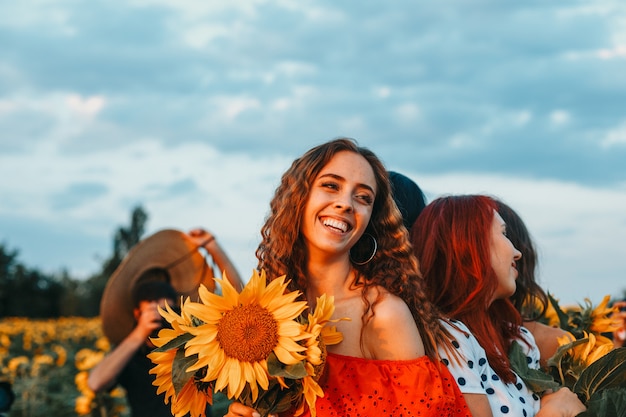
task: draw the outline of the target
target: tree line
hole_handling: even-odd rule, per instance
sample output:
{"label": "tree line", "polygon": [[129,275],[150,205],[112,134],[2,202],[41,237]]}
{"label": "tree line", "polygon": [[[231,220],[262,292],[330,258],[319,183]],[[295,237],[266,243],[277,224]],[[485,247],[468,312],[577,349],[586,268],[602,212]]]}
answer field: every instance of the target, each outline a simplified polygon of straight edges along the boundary
{"label": "tree line", "polygon": [[82,280],[71,277],[66,270],[56,274],[49,274],[23,264],[19,259],[19,250],[10,248],[4,244],[0,244],[0,317],[56,318],[72,316],[91,317],[99,315],[100,300],[108,280],[130,249],[143,237],[148,216],[146,212],[140,205],[132,209],[129,227],[118,227],[113,237],[112,254],[103,261],[100,271]]}

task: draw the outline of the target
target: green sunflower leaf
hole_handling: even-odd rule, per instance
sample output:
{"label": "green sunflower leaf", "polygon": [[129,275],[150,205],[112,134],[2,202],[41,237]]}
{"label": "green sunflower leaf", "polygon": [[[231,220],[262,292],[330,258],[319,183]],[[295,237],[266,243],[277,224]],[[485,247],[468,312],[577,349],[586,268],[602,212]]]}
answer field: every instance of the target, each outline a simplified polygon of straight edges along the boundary
{"label": "green sunflower leaf", "polygon": [[587,410],[576,417],[621,417],[626,416],[626,388],[623,387],[619,388],[608,389],[594,393],[586,404]]}
{"label": "green sunflower leaf", "polygon": [[579,378],[573,388],[573,391],[582,395],[585,399],[589,400],[596,392],[612,388],[626,388],[626,347],[614,349],[591,364],[581,373]]}
{"label": "green sunflower leaf", "polygon": [[158,352],[165,352],[172,349],[177,349],[182,347],[183,345],[194,337],[191,333],[183,333],[162,346],[154,349],[153,351]]}
{"label": "green sunflower leaf", "polygon": [[175,358],[172,364],[172,384],[177,395],[181,392],[182,389],[193,376],[195,372],[187,372],[187,368],[194,364],[197,360],[197,355],[194,355],[186,357],[183,349],[178,349],[176,353]]}
{"label": "green sunflower leaf", "polygon": [[572,389],[585,366],[572,358],[572,355],[571,349],[589,342],[589,338],[582,338],[560,346],[556,351],[552,357],[548,359],[547,364],[553,376],[564,386]]}
{"label": "green sunflower leaf", "polygon": [[557,300],[550,294],[548,294],[549,301],[552,305],[556,313],[560,323],[559,327],[567,331],[573,331],[572,327],[570,324],[570,316],[565,312],[561,308]]}
{"label": "green sunflower leaf", "polygon": [[298,399],[302,392],[302,389],[300,385],[295,385],[288,389],[284,389],[275,381],[270,381],[268,390],[259,392],[259,396],[255,402],[248,405],[257,410],[264,417],[269,415],[283,412],[289,410]]}
{"label": "green sunflower leaf", "polygon": [[272,352],[269,356],[267,360],[268,371],[271,376],[275,376],[293,379],[299,379],[303,378],[308,375],[305,366],[304,361],[301,361],[295,364],[291,365],[286,365],[280,362],[274,353]]}
{"label": "green sunflower leaf", "polygon": [[536,393],[541,393],[549,389],[556,389],[561,386],[549,375],[541,370],[535,369],[529,367],[523,350],[518,342],[514,342],[509,352],[509,359],[513,370],[524,382],[529,389]]}

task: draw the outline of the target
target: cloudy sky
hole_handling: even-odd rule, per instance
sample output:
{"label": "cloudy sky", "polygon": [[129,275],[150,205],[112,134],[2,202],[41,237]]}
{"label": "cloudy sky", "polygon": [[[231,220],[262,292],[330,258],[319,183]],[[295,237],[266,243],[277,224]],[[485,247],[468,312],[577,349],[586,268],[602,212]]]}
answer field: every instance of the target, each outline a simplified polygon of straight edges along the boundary
{"label": "cloudy sky", "polygon": [[272,193],[289,162],[312,146],[338,136],[351,136],[377,153],[389,168],[411,176],[431,198],[450,193],[486,193],[503,198],[524,217],[540,249],[541,284],[564,302],[600,301],[605,294],[620,295],[626,286],[626,4],[622,0],[505,2],[496,0],[421,1],[405,0],[348,2],[293,0],[206,1],[202,0],[131,0],[125,1],[27,0],[0,2],[0,244],[19,250],[19,259],[26,265],[55,273],[66,268],[72,276],[83,277],[97,271],[110,252],[115,229],[129,224],[131,210],[140,203],[149,214],[148,233],[167,227],[185,230],[202,225],[216,234],[246,278],[255,266],[254,251]]}

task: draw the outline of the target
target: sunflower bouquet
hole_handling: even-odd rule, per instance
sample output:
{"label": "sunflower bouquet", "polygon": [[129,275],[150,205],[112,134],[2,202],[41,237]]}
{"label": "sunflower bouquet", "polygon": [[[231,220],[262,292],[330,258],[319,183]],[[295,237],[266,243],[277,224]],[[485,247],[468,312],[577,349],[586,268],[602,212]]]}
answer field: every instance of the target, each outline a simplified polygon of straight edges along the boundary
{"label": "sunflower bouquet", "polygon": [[264,416],[293,409],[298,416],[307,406],[315,417],[315,399],[324,395],[318,383],[325,361],[325,346],[339,343],[343,337],[330,322],[334,310],[333,297],[318,297],[314,312],[305,314],[308,308],[306,301],[298,301],[301,291],[288,292],[284,275],[267,283],[265,273],[254,271],[253,276],[239,294],[225,277],[216,280],[222,288],[222,295],[213,293],[201,285],[199,289],[199,302],[193,302],[188,298],[182,302],[180,314],[168,306],[160,313],[172,326],[160,331],[158,337],[152,340],[157,348],[148,355],[155,365],[150,371],[156,378],[157,393],[165,393],[165,403],[171,403],[171,412],[177,417],[190,413],[192,417],[206,417],[206,404],[212,404],[213,394],[218,392],[255,409]]}
{"label": "sunflower bouquet", "polygon": [[563,309],[554,297],[549,295],[550,307],[543,323],[561,328],[568,333],[559,339],[560,346],[547,363],[547,369],[539,370],[529,369],[520,345],[514,344],[509,356],[514,369],[535,392],[542,392],[548,389],[557,389],[561,387],[567,387],[577,394],[588,409],[580,417],[626,416],[626,347],[615,348],[612,340],[604,335],[615,331],[618,324],[614,319],[616,308],[608,307],[611,296],[607,296],[595,308],[589,299],[585,299],[585,304]]}

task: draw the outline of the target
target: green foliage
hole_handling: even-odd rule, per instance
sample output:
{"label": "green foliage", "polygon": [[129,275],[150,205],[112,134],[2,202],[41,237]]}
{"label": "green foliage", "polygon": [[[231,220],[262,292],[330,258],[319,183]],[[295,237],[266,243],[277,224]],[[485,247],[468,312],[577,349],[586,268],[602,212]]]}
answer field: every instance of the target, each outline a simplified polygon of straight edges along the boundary
{"label": "green foliage", "polygon": [[172,349],[177,349],[183,347],[187,342],[193,338],[193,335],[188,333],[184,333],[186,334],[181,334],[177,336],[162,346],[154,349],[153,352],[166,352]]}
{"label": "green foliage", "polygon": [[626,396],[626,348],[622,347],[611,351],[585,368],[572,388],[573,391],[581,395],[588,401],[596,394],[604,390],[614,389],[618,389]]}
{"label": "green foliage", "polygon": [[280,362],[274,352],[271,352],[267,360],[268,369],[268,373],[273,376],[277,376],[292,379],[299,379],[303,378],[308,375],[303,361],[298,362],[292,365],[286,365]]}
{"label": "green foliage", "polygon": [[[298,389],[292,389],[286,390],[275,380],[270,380],[268,390],[260,390],[257,400],[253,402],[251,390],[248,383],[237,400],[250,406],[259,412],[262,417],[266,417],[272,414],[277,414],[289,410],[298,400]],[[288,384],[293,386],[296,382],[292,381],[284,381]]]}
{"label": "green foliage", "polygon": [[193,365],[197,360],[197,355],[191,355],[186,358],[184,349],[176,349],[176,359],[172,365],[172,382],[176,394],[179,394],[190,379],[194,376],[194,372],[188,372],[187,368]]}
{"label": "green foliage", "polygon": [[572,359],[571,350],[577,347],[589,343],[589,338],[582,338],[561,346],[560,346],[552,357],[548,359],[547,364],[552,375],[565,386],[572,387],[576,382],[585,365]]}
{"label": "green foliage", "polygon": [[554,308],[557,314],[559,321],[559,327],[567,331],[571,331],[572,330],[577,331],[577,329],[570,325],[570,317],[560,306],[557,300],[550,294],[548,294],[549,303],[550,302]]}
{"label": "green foliage", "polygon": [[518,342],[514,342],[509,353],[509,357],[512,369],[520,376],[524,382],[533,392],[540,393],[550,389],[554,390],[560,387],[560,384],[553,379],[550,375],[540,370],[531,368],[528,366],[525,355],[522,348]]}
{"label": "green foliage", "polygon": [[621,417],[626,416],[626,391],[623,389],[607,389],[596,393],[596,395],[592,396],[587,403],[588,410],[578,415],[577,417]]}
{"label": "green foliage", "polygon": [[540,393],[548,389],[566,387],[575,392],[588,409],[578,417],[622,416],[626,415],[626,348],[614,348],[610,340],[594,333],[593,329],[603,329],[610,321],[610,311],[606,307],[608,296],[595,309],[587,299],[585,305],[576,310],[564,311],[552,296],[548,295],[550,301],[556,312],[561,328],[572,334],[576,338],[571,342],[560,346],[555,353],[547,362],[547,369],[541,370],[529,369],[520,346],[515,342],[512,347],[509,356],[513,369],[533,391]]}
{"label": "green foliage", "polygon": [[17,316],[35,318],[56,317],[60,316],[61,298],[63,291],[62,285],[52,276],[42,273],[35,269],[29,269],[18,261],[18,251],[6,249],[4,245],[0,245],[0,317]]}

